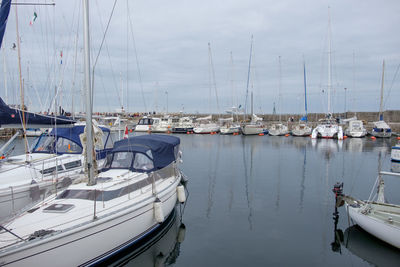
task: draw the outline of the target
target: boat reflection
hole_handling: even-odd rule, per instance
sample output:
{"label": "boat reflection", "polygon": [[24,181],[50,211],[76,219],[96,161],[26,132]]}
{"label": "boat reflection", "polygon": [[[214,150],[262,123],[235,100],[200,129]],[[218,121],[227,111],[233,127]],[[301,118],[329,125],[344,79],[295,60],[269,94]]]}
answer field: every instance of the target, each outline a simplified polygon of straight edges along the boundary
{"label": "boat reflection", "polygon": [[391,171],[393,172],[400,173],[400,162],[391,162]]}
{"label": "boat reflection", "polygon": [[338,228],[339,217],[338,209],[336,209],[344,203],[338,197],[335,207],[335,212],[333,213],[334,227],[334,240],[331,244],[331,251],[342,254],[342,247],[346,248],[351,253],[367,262],[376,266],[397,266],[400,261],[400,254],[398,249],[384,242],[365,231],[357,225],[350,226],[344,232]]}
{"label": "boat reflection", "polygon": [[181,243],[184,241],[186,229],[184,224],[181,221],[181,216],[177,210],[176,207],[168,218],[157,231],[144,238],[140,243],[119,253],[101,264],[107,266],[139,266],[143,267],[152,266],[169,266],[174,264],[179,256]]}
{"label": "boat reflection", "polygon": [[331,243],[336,245],[332,246],[332,250],[336,252],[341,252],[341,247],[345,248],[354,255],[362,259],[367,262],[376,266],[398,266],[400,259],[400,255],[399,250],[395,248],[378,239],[366,232],[358,226],[354,225],[346,229],[344,233],[339,229],[335,231],[335,242]]}

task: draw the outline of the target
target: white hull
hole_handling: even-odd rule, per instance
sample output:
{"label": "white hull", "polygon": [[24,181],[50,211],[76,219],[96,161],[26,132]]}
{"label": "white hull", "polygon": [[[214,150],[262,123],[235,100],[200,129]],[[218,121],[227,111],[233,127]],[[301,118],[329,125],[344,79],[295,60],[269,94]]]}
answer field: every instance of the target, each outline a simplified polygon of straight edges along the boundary
{"label": "white hull", "polygon": [[363,122],[360,120],[353,119],[349,121],[349,126],[346,130],[345,132],[346,136],[351,137],[358,138],[363,137],[367,135],[367,131],[364,127]]}
{"label": "white hull", "polygon": [[147,132],[151,130],[151,125],[136,125],[135,130],[135,132]]}
{"label": "white hull", "polygon": [[362,206],[356,207],[351,206],[346,201],[346,208],[351,219],[362,228],[366,231],[380,239],[400,249],[400,206],[387,204],[377,204],[379,203],[372,204],[372,211],[368,212],[362,213]]}
{"label": "white hull", "polygon": [[242,134],[245,135],[256,135],[264,133],[264,127],[260,125],[245,125],[241,127]]}
{"label": "white hull", "polygon": [[287,126],[282,124],[273,124],[269,129],[269,135],[274,136],[280,136],[284,135],[289,134],[289,131]]}
{"label": "white hull", "polygon": [[316,138],[328,138],[328,139],[332,138],[336,138],[340,140],[344,139],[343,138],[343,132],[342,127],[335,124],[320,124],[312,131],[312,135],[311,137],[315,139]]}
{"label": "white hull", "polygon": [[349,130],[347,131],[346,132],[346,136],[350,137],[357,138],[365,137],[367,133],[366,129],[365,131],[353,131]]}
{"label": "white hull", "polygon": [[391,160],[395,162],[400,162],[400,144],[396,144],[398,145],[392,147],[391,152]]}
{"label": "white hull", "polygon": [[371,135],[372,135],[379,138],[390,138],[392,134],[391,132],[384,132],[386,131],[379,132],[373,130],[371,131]]}
{"label": "white hull", "polygon": [[303,124],[297,124],[292,130],[292,135],[295,136],[310,136],[312,133],[312,128],[307,125]]}
{"label": "white hull", "polygon": [[[88,219],[84,223],[78,224],[53,235],[47,235],[46,238],[34,240],[17,247],[4,248],[0,250],[0,264],[14,264],[24,266],[41,266],[52,263],[56,259],[63,259],[57,262],[57,266],[76,266],[82,264],[91,264],[102,260],[126,246],[138,240],[145,235],[156,228],[159,224],[155,220],[153,204],[155,200],[150,191],[147,198],[135,202],[127,201],[132,204],[121,205],[118,211],[104,216],[101,215],[102,203],[97,202],[98,217],[96,220]],[[169,186],[157,194],[162,203],[162,208],[165,219],[171,213],[174,208],[177,201],[176,187],[179,183],[180,179],[176,178]]]}
{"label": "white hull", "polygon": [[218,132],[220,131],[220,127],[218,125],[212,124],[206,125],[208,124],[204,124],[197,127],[193,128],[194,133],[199,134],[208,134]]}
{"label": "white hull", "polygon": [[240,133],[240,126],[232,126],[230,127],[221,127],[220,129],[220,133],[223,134],[227,135],[236,133]]}

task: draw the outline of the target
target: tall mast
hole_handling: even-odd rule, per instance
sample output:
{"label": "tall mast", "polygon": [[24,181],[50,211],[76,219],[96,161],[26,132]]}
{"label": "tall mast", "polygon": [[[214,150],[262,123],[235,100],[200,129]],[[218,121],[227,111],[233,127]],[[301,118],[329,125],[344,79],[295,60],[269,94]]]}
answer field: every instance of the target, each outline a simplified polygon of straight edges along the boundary
{"label": "tall mast", "polygon": [[281,56],[278,57],[279,63],[279,79],[278,92],[278,96],[279,112],[279,122],[281,122]]}
{"label": "tall mast", "polygon": [[[244,119],[245,118],[247,111],[248,92],[250,76],[251,61],[252,57],[253,41],[253,36],[252,34],[251,39],[250,53],[249,57],[248,72],[247,82],[246,91],[245,106],[244,115]],[[251,115],[252,117],[252,114]]]}
{"label": "tall mast", "polygon": [[305,99],[304,97],[305,103],[305,110],[306,122],[308,122],[307,104],[307,97],[306,82],[306,76],[305,61],[303,61],[303,65],[304,79],[304,91]]}
{"label": "tall mast", "polygon": [[382,77],[381,86],[380,103],[379,116],[379,120],[383,120],[383,98],[384,82],[384,74],[385,66],[385,62],[383,59],[383,64]]}
{"label": "tall mast", "polygon": [[330,9],[328,6],[328,114],[331,114],[331,89],[332,85],[331,78],[331,22],[330,13]]}
{"label": "tall mast", "polygon": [[92,93],[90,73],[90,55],[89,53],[90,49],[89,26],[89,5],[88,0],[83,0],[83,16],[84,20],[83,24],[84,32],[84,67],[85,79],[86,101],[86,153],[88,176],[88,186],[97,184],[94,178],[93,154],[92,119]]}

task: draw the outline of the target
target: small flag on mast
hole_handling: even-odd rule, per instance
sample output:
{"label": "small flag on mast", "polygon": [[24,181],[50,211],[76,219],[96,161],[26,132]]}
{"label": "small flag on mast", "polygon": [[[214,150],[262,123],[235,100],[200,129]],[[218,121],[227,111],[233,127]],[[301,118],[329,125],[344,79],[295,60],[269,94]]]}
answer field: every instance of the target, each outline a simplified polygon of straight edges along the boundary
{"label": "small flag on mast", "polygon": [[32,26],[36,20],[37,18],[37,14],[38,13],[34,12],[33,16],[29,24]]}

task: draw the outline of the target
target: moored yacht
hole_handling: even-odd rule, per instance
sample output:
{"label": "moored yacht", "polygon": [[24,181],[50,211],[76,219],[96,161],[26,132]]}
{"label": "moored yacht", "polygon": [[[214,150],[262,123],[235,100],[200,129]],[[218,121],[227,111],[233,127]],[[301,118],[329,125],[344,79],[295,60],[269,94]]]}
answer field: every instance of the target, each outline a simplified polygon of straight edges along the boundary
{"label": "moored yacht", "polygon": [[291,132],[293,136],[310,136],[312,132],[312,127],[310,126],[306,123],[298,122],[300,123],[295,124]]}
{"label": "moored yacht", "polygon": [[376,137],[383,138],[387,138],[391,137],[392,133],[392,131],[390,127],[385,121],[381,120],[379,121],[373,122],[374,125],[370,134]]}
{"label": "moored yacht", "polygon": [[137,124],[136,124],[135,128],[135,132],[146,132],[151,131],[154,120],[151,118],[144,116],[146,117],[141,118]]}
{"label": "moored yacht", "polygon": [[102,171],[95,180],[95,184],[91,185],[85,180],[70,186],[60,193],[52,195],[11,221],[2,223],[2,228],[0,232],[0,261],[2,265],[13,264],[31,266],[38,266],[51,263],[56,259],[63,259],[56,263],[60,266],[67,266],[88,265],[98,263],[127,246],[136,242],[157,228],[160,224],[173,210],[178,199],[184,201],[184,189],[181,185],[182,175],[176,166],[180,156],[179,147],[179,138],[171,136],[153,135],[144,135],[129,138],[116,142],[112,151],[109,155]]}
{"label": "moored yacht", "polygon": [[179,117],[178,123],[173,126],[172,131],[174,133],[193,133],[194,124],[193,123],[193,119],[190,117],[181,117],[180,119]]}
{"label": "moored yacht", "polygon": [[360,120],[351,120],[348,122],[348,126],[346,130],[345,131],[345,135],[351,137],[363,137],[367,134],[367,130],[366,130],[362,121]]}
{"label": "moored yacht", "polygon": [[336,120],[332,118],[328,114],[328,117],[324,119],[319,120],[319,124],[313,129],[311,137],[315,139],[316,138],[326,138],[330,139],[331,138],[335,138],[339,140],[343,140],[343,130],[341,126],[337,124]]}
{"label": "moored yacht", "polygon": [[281,123],[275,123],[277,124],[272,124],[270,128],[269,126],[268,133],[269,135],[274,136],[280,136],[285,135],[289,133],[288,127],[285,125]]}
{"label": "moored yacht", "polygon": [[[84,125],[75,125],[74,127],[68,128],[55,128],[47,135],[43,135],[38,138],[32,149],[29,153],[8,157],[0,162],[0,220],[15,213],[20,209],[31,203],[34,191],[56,190],[64,187],[71,183],[75,179],[81,176],[84,164],[83,145],[79,136],[84,133]],[[108,128],[95,126],[97,139],[96,150],[96,157],[101,165],[106,156],[112,149],[113,142]]]}

